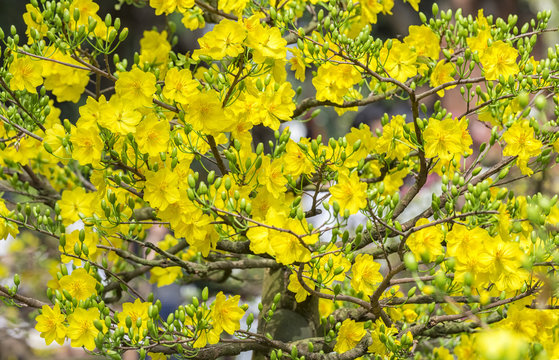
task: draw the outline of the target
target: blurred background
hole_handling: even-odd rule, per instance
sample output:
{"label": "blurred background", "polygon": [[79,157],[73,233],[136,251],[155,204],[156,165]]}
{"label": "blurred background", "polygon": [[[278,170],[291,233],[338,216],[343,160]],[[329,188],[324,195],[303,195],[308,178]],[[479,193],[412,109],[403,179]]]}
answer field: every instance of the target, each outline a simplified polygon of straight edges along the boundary
{"label": "blurred background", "polygon": [[[46,295],[35,290],[42,289],[57,271],[57,244],[52,241],[28,232],[15,239],[0,242],[0,285],[11,285],[13,273],[20,273],[22,278],[21,292],[46,301]],[[63,359],[87,359],[92,358],[82,350],[56,344],[46,347],[43,340],[33,328],[36,313],[31,309],[17,309],[5,306],[0,301],[0,360]],[[408,113],[409,108],[405,102],[388,101],[370,105],[355,112],[348,112],[340,117],[331,109],[324,109],[316,118],[303,122],[293,122],[289,124],[296,139],[300,137],[316,137],[320,135],[325,139],[342,136],[353,126],[366,123],[375,128],[380,126],[380,118],[385,112],[391,115]],[[442,10],[462,8],[464,14],[477,15],[478,9],[484,9],[485,14],[506,18],[511,14],[519,15],[518,25],[528,22],[541,10],[551,10],[554,14],[549,27],[556,27],[559,23],[557,14],[558,6],[556,1],[550,0],[443,0],[437,2]],[[129,35],[118,51],[120,58],[132,59],[134,52],[139,50],[140,40],[145,30],[164,30],[167,26],[165,16],[154,16],[154,10],[147,6],[141,8],[124,4],[119,10],[114,10],[118,0],[99,0],[100,9],[98,13],[103,19],[107,12],[121,19],[123,25],[130,29]],[[397,0],[393,12],[397,16],[379,16],[379,23],[372,27],[374,34],[382,38],[406,36],[408,26],[420,23],[417,15],[409,5]],[[141,290],[145,293],[156,290],[156,296],[171,307],[179,305],[198,292],[205,284],[172,285],[156,288],[144,284]],[[0,0],[0,26],[6,33],[12,24],[20,34],[24,34],[26,27],[21,16],[25,13],[26,0]],[[245,293],[242,302],[248,302],[254,312],[259,299],[257,295],[260,289],[261,273],[242,274],[244,282],[224,283],[222,289]],[[197,39],[212,27],[194,31],[186,30],[180,22],[180,15],[169,17],[176,23],[179,41],[173,50],[178,53],[189,53],[197,47]],[[528,194],[540,191],[554,194],[556,186],[545,172],[534,175],[530,180],[520,184]],[[455,115],[463,112],[460,92],[456,89],[444,97],[443,104]],[[490,130],[476,122],[471,122],[470,127],[475,149],[489,138]],[[547,48],[558,43],[558,33],[547,33],[538,40],[536,60],[546,53]],[[67,118],[74,124],[78,116],[77,108],[85,102],[84,98],[77,104],[69,103],[55,104],[63,110],[61,118]],[[304,89],[302,98],[313,96],[313,88],[309,69],[307,80],[304,84],[291,77],[295,89],[299,84]],[[153,228],[149,235],[150,241],[157,242],[164,238],[166,231]],[[432,0],[421,0],[420,10],[431,15]],[[256,141],[262,141],[271,134],[261,130],[255,132]],[[136,358],[134,354],[130,354],[128,359]]]}

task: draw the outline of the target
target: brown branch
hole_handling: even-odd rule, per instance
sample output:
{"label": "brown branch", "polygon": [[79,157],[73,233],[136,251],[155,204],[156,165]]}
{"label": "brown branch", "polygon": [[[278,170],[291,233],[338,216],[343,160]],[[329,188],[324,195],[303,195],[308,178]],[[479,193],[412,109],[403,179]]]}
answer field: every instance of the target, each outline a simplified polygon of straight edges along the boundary
{"label": "brown branch", "polygon": [[21,304],[25,304],[27,306],[40,309],[42,306],[47,305],[47,304],[39,300],[28,297],[18,294],[11,295],[9,289],[1,285],[0,286],[0,296],[6,297],[17,301]]}
{"label": "brown branch", "polygon": [[41,142],[43,142],[43,138],[37,135],[18,125],[14,123],[13,123],[7,118],[2,115],[0,115],[0,119],[6,123],[14,127],[20,131],[21,132]]}

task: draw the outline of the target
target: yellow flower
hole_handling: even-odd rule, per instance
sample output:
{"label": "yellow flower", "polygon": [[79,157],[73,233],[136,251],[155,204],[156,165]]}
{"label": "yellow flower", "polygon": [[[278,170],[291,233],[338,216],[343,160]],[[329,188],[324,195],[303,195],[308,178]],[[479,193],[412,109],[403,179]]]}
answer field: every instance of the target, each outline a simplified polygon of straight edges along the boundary
{"label": "yellow flower", "polygon": [[170,134],[170,128],[169,123],[164,119],[160,121],[154,113],[150,113],[140,122],[136,128],[135,139],[138,145],[138,149],[143,153],[147,153],[151,156],[159,156],[159,153],[167,151]]}
{"label": "yellow flower", "polygon": [[258,180],[261,185],[265,186],[268,192],[277,198],[288,189],[286,187],[287,180],[282,171],[282,166],[283,162],[278,159],[271,161],[269,157],[264,157],[262,163],[260,170],[259,168]]}
{"label": "yellow flower", "polygon": [[63,125],[59,123],[52,126],[52,127],[46,130],[45,135],[43,139],[43,143],[46,148],[55,156],[62,159],[67,159],[70,154],[63,144],[65,139],[67,141],[67,134],[65,129]]}
{"label": "yellow flower", "polygon": [[424,56],[436,60],[439,58],[440,48],[440,39],[430,28],[424,25],[417,26],[413,25],[409,27],[409,35],[404,38],[404,43],[414,50],[417,56]]}
{"label": "yellow flower", "polygon": [[76,125],[76,126],[91,127],[96,127],[100,118],[100,115],[103,107],[107,105],[108,103],[104,95],[101,95],[97,101],[92,97],[88,97],[85,104],[79,108],[80,117]]}
{"label": "yellow flower", "polygon": [[11,214],[5,205],[4,201],[0,199],[0,215],[3,217],[0,217],[0,240],[6,239],[10,235],[15,238],[15,237],[19,232],[18,226],[14,222],[4,219],[4,217],[9,219]]}
{"label": "yellow flower", "polygon": [[61,199],[57,202],[61,210],[61,214],[64,225],[69,225],[80,219],[80,212],[86,216],[91,216],[93,212],[93,204],[96,200],[96,193],[86,193],[84,188],[77,187],[72,190],[66,190],[62,192]]}
{"label": "yellow flower", "polygon": [[359,254],[355,259],[355,261],[352,267],[352,272],[351,287],[357,292],[362,292],[364,296],[371,296],[374,292],[375,286],[384,279],[379,271],[381,263],[375,262],[372,255],[364,254]]}
{"label": "yellow flower", "polygon": [[336,65],[328,62],[322,65],[318,69],[317,74],[312,81],[317,93],[316,100],[323,101],[331,101],[338,104],[343,104],[343,98],[353,86],[361,80],[361,75],[357,69],[351,65],[347,64]]}
{"label": "yellow flower", "polygon": [[99,125],[106,128],[115,134],[126,135],[129,133],[135,133],[136,127],[142,118],[141,113],[135,110],[135,106],[131,103],[122,99],[115,95],[113,95],[107,104],[101,107],[99,122]]}
{"label": "yellow flower", "polygon": [[419,7],[418,7],[421,0],[403,0],[404,2],[408,2],[412,6],[415,11],[419,11]]}
{"label": "yellow flower", "polygon": [[[159,66],[160,71],[160,76],[164,75],[167,68],[166,64],[171,50],[171,45],[167,40],[168,35],[166,31],[158,32],[153,30],[151,31],[144,31],[143,37],[140,41],[140,64],[144,64],[147,63]],[[163,0],[168,1],[170,0]]]}
{"label": "yellow flower", "polygon": [[475,342],[475,335],[462,335],[460,338],[460,344],[454,348],[454,352],[458,360],[466,360],[475,359],[477,356],[477,346]]}
{"label": "yellow flower", "polygon": [[[142,302],[138,297],[133,303],[127,302],[123,304],[122,312],[118,313],[118,327],[124,327],[127,334],[131,329],[134,337],[137,335],[140,340],[144,338],[143,334],[145,329],[147,329],[147,321],[149,317],[148,313],[148,309],[152,302]],[[128,328],[126,325],[126,319],[129,315],[132,321],[132,327]],[[132,343],[137,341],[132,337]],[[140,325],[138,328],[138,321],[140,321]]]}
{"label": "yellow flower", "polygon": [[490,238],[489,233],[484,229],[477,227],[470,229],[460,224],[454,224],[451,231],[450,230],[446,236],[447,248],[447,255],[459,259],[469,253],[479,253],[485,240]]}
{"label": "yellow flower", "polygon": [[202,329],[196,332],[196,339],[192,346],[194,348],[202,348],[209,344],[214,344],[218,343],[220,339],[220,335],[221,331],[217,331],[217,329]]}
{"label": "yellow flower", "polygon": [[247,35],[245,27],[241,24],[235,21],[224,19],[215,26],[213,30],[207,33],[201,38],[199,40],[200,49],[194,51],[192,58],[197,59],[199,55],[204,55],[209,56],[215,60],[220,60],[227,56],[235,58],[244,51],[243,44]]}
{"label": "yellow flower", "polygon": [[365,182],[361,182],[356,171],[349,176],[345,173],[340,173],[338,177],[338,184],[332,186],[329,190],[332,196],[329,201],[331,204],[336,200],[340,206],[340,210],[342,215],[347,208],[350,214],[355,214],[361,209],[365,208],[367,204],[367,193],[366,195],[367,185]]}
{"label": "yellow flower", "polygon": [[380,52],[379,59],[380,57],[380,62],[384,64],[384,68],[389,76],[400,82],[404,82],[409,78],[415,76],[417,73],[417,68],[415,65],[417,58],[417,53],[411,50],[409,46],[396,39],[392,39],[392,46],[389,51],[386,43]]}
{"label": "yellow flower", "polygon": [[146,106],[151,106],[153,100],[153,96],[156,90],[156,80],[155,75],[149,72],[145,72],[136,67],[128,72],[120,73],[115,85],[115,91],[122,101],[127,102],[131,107],[138,108]]}
{"label": "yellow flower", "polygon": [[[44,61],[42,76],[45,78],[44,85],[47,90],[51,90],[59,102],[67,101],[78,102],[89,81],[89,75],[88,71],[75,68],[51,61]],[[57,50],[48,58],[53,60],[83,67],[80,63],[73,59],[70,55],[64,54]],[[46,52],[51,53],[48,49]]]}
{"label": "yellow flower", "polygon": [[523,175],[530,175],[534,172],[526,165],[529,159],[540,154],[540,150],[542,146],[542,142],[534,138],[534,131],[527,121],[516,121],[503,135],[503,138],[506,143],[503,153],[504,156],[518,156],[517,163]]}
{"label": "yellow flower", "polygon": [[104,146],[103,142],[99,136],[99,131],[97,127],[88,127],[80,126],[75,129],[70,137],[73,149],[72,154],[72,158],[78,161],[81,165],[92,164],[94,166],[100,162],[103,148]]}
{"label": "yellow flower", "polygon": [[[437,256],[444,254],[444,250],[442,246],[443,237],[444,237],[442,230],[439,226],[429,226],[413,233],[409,237],[406,242],[408,246],[417,259],[421,259],[422,255],[427,257],[432,262]],[[424,218],[418,220],[415,226],[417,227],[423,225],[429,224],[429,220]]]}
{"label": "yellow flower", "polygon": [[[378,138],[374,137],[368,125],[362,123],[359,129],[353,127],[349,133],[345,135],[347,142],[348,146],[346,150],[347,157],[344,165],[349,168],[356,167],[361,159],[363,159],[375,148],[377,139]],[[362,141],[360,146],[354,153],[352,147],[358,141]]]}
{"label": "yellow flower", "polygon": [[[454,81],[452,75],[455,72],[453,63],[445,63],[445,60],[440,60],[436,65],[431,75],[430,79],[430,83],[431,87],[435,88],[443,84]],[[451,85],[453,86],[448,86],[444,89],[439,90],[437,93],[440,97],[444,97],[444,91],[451,89],[456,87],[456,85]]]}
{"label": "yellow flower", "polygon": [[486,80],[498,80],[501,74],[506,80],[510,76],[516,76],[520,70],[517,63],[518,51],[510,45],[500,40],[495,42],[485,50],[483,54],[480,58],[480,61],[483,67]]}
{"label": "yellow flower", "polygon": [[441,346],[434,349],[433,348],[433,353],[435,357],[435,359],[442,360],[454,360],[454,357],[451,355],[449,350],[448,349]]}
{"label": "yellow flower", "polygon": [[230,131],[234,123],[234,119],[226,118],[221,102],[218,97],[218,95],[215,91],[211,90],[206,92],[198,92],[191,97],[188,107],[186,110],[186,121],[192,125],[193,129],[211,135],[217,135],[221,133]]}
{"label": "yellow flower", "polygon": [[[310,295],[301,284],[298,279],[297,273],[292,272],[289,277],[289,284],[287,288],[289,290],[295,294],[295,298],[297,302],[302,302]],[[306,270],[303,277],[303,281],[309,288],[313,289],[315,287],[313,280],[308,278],[308,266],[306,266]]]}
{"label": "yellow flower", "polygon": [[338,334],[336,341],[336,345],[334,347],[334,351],[340,354],[352,349],[357,345],[366,334],[366,330],[364,328],[364,323],[349,319],[345,319],[339,329]]}
{"label": "yellow flower", "polygon": [[368,22],[372,23],[376,23],[377,21],[378,14],[382,12],[384,14],[392,14],[391,11],[394,5],[394,0],[366,0],[360,2],[361,6],[361,14]]}
{"label": "yellow flower", "polygon": [[248,47],[252,48],[253,52],[253,60],[259,64],[263,63],[269,59],[273,59],[282,60],[286,58],[287,52],[286,48],[287,42],[281,35],[280,31],[277,27],[267,28],[259,23],[254,25],[254,27],[248,31],[247,44]]}
{"label": "yellow flower", "polygon": [[241,15],[246,6],[249,1],[247,0],[219,0],[218,3],[218,9],[223,10],[224,12],[236,14],[237,16]]}
{"label": "yellow flower", "polygon": [[195,8],[189,9],[184,12],[181,21],[186,28],[192,30],[200,29],[205,27],[205,20],[203,16],[203,12],[200,8],[196,7]]}
{"label": "yellow flower", "polygon": [[291,70],[295,72],[295,78],[303,82],[304,82],[306,75],[306,71],[307,65],[310,61],[304,57],[302,51],[297,48],[289,48],[288,50],[294,55],[288,61],[291,65]]}
{"label": "yellow flower", "polygon": [[462,145],[462,133],[457,131],[458,121],[453,119],[448,118],[443,120],[439,120],[431,118],[423,134],[425,150],[425,157],[432,158],[437,156],[445,161],[449,161],[455,156],[460,156],[464,149]]}
{"label": "yellow flower", "polygon": [[[67,256],[63,254],[64,252],[74,254],[74,247],[77,243],[81,250],[81,243],[79,238],[80,230],[76,229],[67,235],[66,233],[66,243],[64,247],[58,246],[61,253],[61,261],[64,263],[68,263],[72,261],[77,266],[81,265],[81,260]],[[97,250],[97,245],[99,242],[99,234],[93,231],[91,227],[86,227],[82,230],[84,234],[83,243],[88,247],[89,255],[86,257],[84,253],[82,256],[86,258],[93,258]]]}
{"label": "yellow flower", "polygon": [[80,308],[76,308],[74,312],[68,316],[68,324],[67,335],[71,342],[72,347],[83,347],[92,352],[95,348],[95,339],[99,331],[94,325],[94,320],[99,320],[100,316],[98,308],[91,308],[87,310]]}
{"label": "yellow flower", "polygon": [[35,325],[35,329],[41,333],[40,336],[45,339],[46,344],[49,345],[54,341],[61,345],[63,345],[66,334],[66,328],[64,324],[65,316],[60,312],[60,308],[57,303],[52,309],[47,305],[43,305],[41,314],[36,317],[37,324]]}
{"label": "yellow flower", "polygon": [[178,266],[172,266],[170,267],[164,267],[166,268],[158,267],[153,267],[150,271],[150,280],[149,278],[150,283],[157,283],[157,287],[160,287],[172,284],[178,278],[182,276],[182,268]]}
{"label": "yellow flower", "polygon": [[476,335],[477,352],[480,356],[479,358],[486,360],[500,359],[517,360],[529,358],[530,346],[525,338],[511,331],[504,329],[488,329],[481,332]]}
{"label": "yellow flower", "polygon": [[150,0],[149,5],[156,10],[155,13],[156,15],[160,15],[164,13],[167,14],[173,13],[176,9],[181,12],[185,10],[194,6],[195,2],[194,0]]}
{"label": "yellow flower", "polygon": [[78,300],[85,300],[92,296],[97,294],[96,290],[96,286],[97,282],[95,278],[87,273],[86,269],[80,268],[76,268],[70,275],[66,275],[62,277],[59,281],[61,288],[68,291],[72,297]]}
{"label": "yellow flower", "polygon": [[270,244],[275,254],[277,262],[287,265],[296,262],[306,262],[310,260],[311,254],[309,250],[301,244],[301,241],[293,235],[273,230],[269,230],[270,238]]}
{"label": "yellow flower", "polygon": [[232,335],[235,331],[240,329],[240,321],[244,315],[245,311],[238,306],[238,303],[240,299],[240,295],[227,298],[221,291],[217,294],[215,302],[212,305],[211,313],[210,313],[213,320],[213,327],[218,332],[224,331]]}
{"label": "yellow flower", "polygon": [[409,153],[410,149],[409,142],[403,138],[403,128],[406,126],[404,117],[401,115],[395,115],[383,129],[382,135],[376,143],[376,148],[377,152],[386,154],[387,158],[401,160]]}
{"label": "yellow flower", "polygon": [[184,104],[188,104],[189,100],[189,97],[197,92],[198,82],[192,78],[191,72],[187,69],[181,69],[180,71],[176,68],[172,68],[167,73],[165,79],[165,87],[163,88],[162,95],[169,100]]}
{"label": "yellow flower", "polygon": [[293,98],[296,95],[290,83],[286,81],[287,82],[282,83],[276,91],[274,86],[269,86],[266,90],[264,97],[260,99],[264,111],[260,114],[264,117],[260,120],[264,126],[272,129],[273,130],[278,130],[280,126],[280,120],[287,120],[291,119],[291,116],[296,107]]}
{"label": "yellow flower", "polygon": [[528,275],[527,271],[521,268],[524,254],[520,249],[518,243],[508,241],[507,243],[498,237],[490,241],[485,243],[485,250],[479,256],[479,260],[482,265],[482,269],[488,274],[490,281],[494,283],[499,291],[516,291],[520,289],[526,280],[528,280]]}
{"label": "yellow flower", "polygon": [[28,40],[28,44],[34,43],[34,39],[31,36],[31,29],[37,30],[41,38],[45,36],[48,30],[48,26],[44,23],[42,15],[40,11],[31,4],[26,4],[26,8],[27,12],[23,14],[23,20],[27,26],[26,33]]}
{"label": "yellow flower", "polygon": [[[284,174],[289,174],[295,178],[303,174],[308,174],[312,173],[314,169],[314,165],[307,157],[297,143],[292,140],[289,140],[286,147],[286,152],[282,155],[283,165],[283,170]],[[305,139],[300,139],[302,143],[309,142]]]}
{"label": "yellow flower", "polygon": [[178,201],[180,199],[180,195],[178,187],[178,176],[168,168],[162,168],[157,171],[148,171],[145,176],[146,178],[144,193],[144,200],[148,201],[152,207],[157,208],[160,210],[165,210],[168,205]]}
{"label": "yellow flower", "polygon": [[10,88],[13,90],[26,90],[32,93],[36,93],[36,87],[40,86],[43,83],[42,72],[43,67],[42,62],[26,57],[20,57],[13,60],[13,61],[10,65],[8,70],[13,76],[10,82]]}

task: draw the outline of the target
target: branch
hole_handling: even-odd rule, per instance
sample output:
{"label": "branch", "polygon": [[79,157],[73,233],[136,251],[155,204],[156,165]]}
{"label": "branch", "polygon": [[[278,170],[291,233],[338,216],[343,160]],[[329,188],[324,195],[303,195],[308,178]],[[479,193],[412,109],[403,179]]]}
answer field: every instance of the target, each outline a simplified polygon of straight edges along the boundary
{"label": "branch", "polygon": [[38,300],[21,295],[17,294],[11,295],[9,289],[1,285],[0,286],[0,296],[3,296],[12,299],[16,300],[22,304],[24,304],[30,307],[37,308],[39,309],[43,307],[41,306],[47,305],[47,304],[39,300]]}

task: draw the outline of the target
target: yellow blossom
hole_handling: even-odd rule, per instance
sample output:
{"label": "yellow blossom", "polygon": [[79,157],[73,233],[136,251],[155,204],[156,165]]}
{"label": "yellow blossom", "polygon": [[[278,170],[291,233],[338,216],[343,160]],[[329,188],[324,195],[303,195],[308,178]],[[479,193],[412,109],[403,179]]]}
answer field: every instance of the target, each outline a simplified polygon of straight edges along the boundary
{"label": "yellow blossom", "polygon": [[212,305],[211,312],[211,316],[213,320],[213,327],[218,332],[224,331],[232,335],[235,331],[240,329],[240,321],[244,315],[245,311],[238,306],[238,303],[240,299],[240,295],[227,298],[221,291],[216,296],[216,300]]}
{"label": "yellow blossom", "polygon": [[[453,75],[455,71],[453,63],[445,63],[445,60],[440,60],[436,65],[431,75],[430,79],[430,83],[431,87],[435,88],[446,83],[454,81]],[[436,92],[440,97],[444,97],[444,91],[451,89],[456,87],[456,85],[452,85],[444,88]]]}
{"label": "yellow blossom", "polygon": [[148,201],[151,206],[164,211],[168,205],[178,201],[180,197],[178,186],[178,176],[168,168],[164,168],[157,171],[149,171],[145,174],[146,178],[144,193],[144,200]]}
{"label": "yellow blossom", "polygon": [[[412,233],[407,240],[406,243],[417,259],[421,259],[424,255],[429,262],[437,258],[437,256],[444,254],[444,250],[442,246],[442,242],[444,236],[440,226],[428,226]],[[429,220],[423,218],[418,220],[415,226],[420,227],[429,224]]]}
{"label": "yellow blossom", "polygon": [[409,153],[410,149],[409,142],[403,138],[403,129],[406,125],[404,116],[400,115],[396,115],[391,118],[390,122],[383,127],[383,131],[376,144],[376,151],[380,153],[385,153],[388,158],[401,160]]}
{"label": "yellow blossom", "polygon": [[67,140],[67,134],[65,129],[63,125],[59,123],[52,126],[52,127],[46,130],[45,135],[43,139],[43,143],[46,149],[53,155],[61,159],[67,159],[70,154],[68,150],[64,145],[65,140]]}
{"label": "yellow blossom", "polygon": [[140,122],[136,128],[135,139],[139,150],[143,153],[147,153],[151,156],[159,156],[159,153],[167,151],[170,134],[170,129],[169,122],[164,119],[160,121],[154,113],[150,113]]}
{"label": "yellow blossom", "polygon": [[483,54],[480,58],[480,61],[483,67],[486,80],[498,80],[501,75],[506,79],[510,76],[516,76],[520,70],[517,63],[518,51],[510,45],[500,40],[495,42],[485,50]]}
{"label": "yellow blossom", "polygon": [[[43,67],[42,76],[45,78],[44,85],[47,90],[51,90],[59,102],[70,101],[75,103],[79,101],[89,81],[89,74],[86,70],[68,66],[62,63],[70,64],[82,68],[84,66],[70,56],[70,55],[61,53],[58,49],[49,56],[52,61],[47,61],[43,62]],[[62,62],[57,64],[55,61]]]}
{"label": "yellow blossom", "polygon": [[318,69],[317,74],[312,81],[317,93],[316,100],[323,101],[331,101],[338,104],[343,104],[343,96],[347,94],[351,87],[361,80],[361,73],[351,65],[347,64],[335,65],[331,63],[322,64]]}
{"label": "yellow blossom", "polygon": [[264,157],[262,163],[261,167],[259,171],[258,180],[260,184],[265,186],[268,192],[277,198],[280,194],[285,192],[288,189],[286,188],[287,180],[282,171],[282,166],[283,162],[278,159],[271,161],[269,157]]}
{"label": "yellow blossom", "polygon": [[26,4],[26,13],[23,14],[23,19],[26,25],[27,25],[26,34],[28,38],[28,44],[34,43],[34,39],[31,36],[31,29],[35,29],[39,34],[41,38],[45,36],[48,30],[48,26],[44,23],[42,15],[40,11],[31,4]]}
{"label": "yellow blossom", "polygon": [[62,277],[59,281],[61,288],[68,291],[72,297],[78,300],[85,300],[93,295],[97,294],[96,289],[97,280],[93,276],[89,275],[85,269],[81,268],[76,268],[70,275],[66,275]]}
{"label": "yellow blossom", "polygon": [[465,149],[462,143],[462,133],[457,131],[458,120],[448,118],[443,120],[439,120],[432,118],[429,121],[427,126],[424,131],[423,135],[425,146],[425,157],[432,158],[437,156],[445,161],[449,161],[455,156],[460,156]]}
{"label": "yellow blossom", "polygon": [[408,2],[413,8],[415,11],[419,11],[419,4],[421,0],[403,0],[404,2]]}
{"label": "yellow blossom", "polygon": [[517,163],[523,175],[531,175],[533,172],[527,165],[530,158],[539,155],[542,146],[542,142],[534,137],[534,131],[527,121],[516,121],[503,135],[503,139],[506,143],[503,153],[504,156],[518,156]]}
{"label": "yellow blossom", "polygon": [[380,61],[389,76],[400,82],[404,82],[409,78],[415,76],[417,73],[417,68],[415,65],[417,58],[417,53],[411,50],[409,46],[396,39],[392,39],[392,46],[389,51],[386,42],[380,53]]}
{"label": "yellow blossom", "polygon": [[345,319],[342,323],[338,331],[338,335],[336,340],[336,344],[333,350],[340,354],[352,349],[357,345],[366,334],[366,330],[364,328],[364,323],[349,319]]}
{"label": "yellow blossom", "polygon": [[66,190],[62,192],[61,199],[57,202],[60,208],[64,226],[81,219],[79,215],[81,213],[86,216],[91,216],[93,212],[93,202],[96,201],[96,193],[86,193],[84,188],[80,187],[77,187],[72,190]]}
{"label": "yellow blossom", "polygon": [[198,82],[192,78],[191,72],[187,69],[181,69],[180,71],[176,68],[172,68],[167,73],[165,79],[165,86],[163,89],[162,95],[169,100],[184,104],[189,103],[189,97],[197,92]]}
{"label": "yellow blossom", "polygon": [[277,27],[269,28],[259,24],[255,24],[253,28],[248,30],[247,44],[253,51],[253,60],[259,64],[263,63],[268,59],[274,59],[281,60],[285,59],[287,52],[286,48],[287,42],[281,35],[280,31]]}
{"label": "yellow blossom", "polygon": [[[171,49],[171,45],[167,39],[167,31],[158,32],[153,30],[149,31],[144,31],[142,39],[140,41],[140,64],[146,64],[144,63],[152,64],[159,67],[161,76],[165,75],[166,65]],[[174,0],[162,0],[165,1],[176,1]]]}
{"label": "yellow blossom", "polygon": [[212,30],[199,39],[200,49],[194,51],[192,58],[197,59],[199,55],[204,55],[209,56],[215,60],[220,60],[227,56],[232,57],[236,57],[244,51],[243,44],[247,35],[246,30],[243,25],[235,21],[224,19],[212,29]]}
{"label": "yellow blossom", "polygon": [[64,326],[65,316],[60,312],[60,308],[58,304],[55,304],[52,308],[47,305],[43,305],[41,314],[36,317],[37,324],[35,325],[35,329],[41,333],[40,336],[45,339],[46,344],[48,345],[55,341],[62,346],[66,335],[66,327]]}
{"label": "yellow blossom", "polygon": [[120,73],[115,85],[115,91],[122,101],[127,102],[129,106],[136,108],[152,105],[153,97],[156,90],[156,80],[155,75],[149,72],[145,72],[136,67],[128,72]]}
{"label": "yellow blossom", "polygon": [[[145,329],[147,329],[147,322],[149,318],[148,309],[152,302],[143,302],[137,298],[134,303],[126,302],[123,304],[122,311],[118,315],[118,327],[124,327],[126,332],[132,331],[134,337],[138,336],[140,340],[144,338],[143,334]],[[128,328],[126,325],[126,317],[130,317],[132,321],[132,327]],[[135,338],[131,338],[132,342],[136,342]],[[138,323],[140,325],[138,328]]]}
{"label": "yellow blossom", "polygon": [[135,110],[135,106],[127,101],[124,100],[115,95],[113,95],[106,106],[102,106],[99,121],[99,125],[106,128],[115,134],[126,135],[129,133],[134,133],[136,130],[136,126],[140,122],[142,117],[141,113]]}
{"label": "yellow blossom", "polygon": [[15,59],[10,65],[8,70],[13,76],[10,82],[10,88],[13,90],[26,90],[32,93],[36,93],[36,87],[40,86],[43,83],[42,72],[43,67],[40,61],[27,57],[20,57]]}
{"label": "yellow blossom", "polygon": [[377,23],[377,18],[379,13],[388,14],[392,15],[391,11],[394,5],[394,0],[366,0],[360,2],[361,6],[361,14],[368,22],[373,23]]}
{"label": "yellow blossom", "polygon": [[[314,168],[312,163],[303,152],[299,145],[292,140],[289,140],[286,147],[286,151],[282,157],[283,163],[283,170],[285,174],[288,174],[296,178],[302,174],[309,174],[313,172]],[[308,141],[302,138],[300,142],[304,143]]]}
{"label": "yellow blossom", "polygon": [[436,61],[439,57],[440,49],[440,39],[430,28],[424,25],[417,26],[413,25],[409,27],[409,35],[404,38],[404,43],[415,51],[416,55],[430,58]]}
{"label": "yellow blossom", "polygon": [[340,206],[341,214],[347,209],[350,214],[354,214],[367,205],[367,196],[366,192],[367,188],[367,184],[360,181],[358,173],[355,171],[349,177],[345,172],[338,175],[338,183],[330,188],[329,191],[331,194],[330,203],[337,201]]}
{"label": "yellow blossom", "polygon": [[223,12],[232,13],[238,15],[238,16],[242,14],[242,12],[245,8],[246,7],[249,0],[219,0],[218,3],[218,9],[225,11]]}
{"label": "yellow blossom", "polygon": [[7,208],[3,200],[0,200],[0,240],[6,239],[10,235],[15,238],[15,237],[19,232],[18,226],[14,222],[4,219],[5,218],[9,219],[11,214],[13,216],[11,212]]}
{"label": "yellow blossom", "polygon": [[364,254],[359,254],[355,259],[355,261],[352,267],[352,274],[351,287],[357,292],[362,292],[364,296],[369,296],[373,294],[376,285],[382,281],[383,277],[379,271],[381,263],[375,262],[372,255]]}
{"label": "yellow blossom", "polygon": [[[297,302],[303,302],[310,294],[301,284],[298,279],[297,272],[292,272],[289,277],[289,284],[287,289],[294,293],[295,293],[295,298]],[[303,281],[309,288],[313,289],[315,285],[313,281],[305,274],[303,277]]]}
{"label": "yellow blossom", "polygon": [[91,308],[86,310],[82,308],[76,308],[73,313],[68,316],[68,324],[67,335],[71,342],[72,347],[83,347],[92,352],[95,348],[95,339],[99,331],[94,325],[94,320],[99,320],[100,316],[99,310],[96,308]]}
{"label": "yellow blossom", "polygon": [[205,27],[205,20],[203,16],[203,11],[198,7],[194,7],[194,8],[186,10],[183,14],[181,21],[186,28],[190,30],[195,30],[200,29]]}
{"label": "yellow blossom", "polygon": [[99,131],[97,127],[88,127],[78,126],[73,132],[70,137],[73,149],[72,154],[72,158],[78,161],[82,165],[91,164],[95,166],[100,162],[104,144],[99,135]]}
{"label": "yellow blossom", "polygon": [[164,13],[167,14],[173,13],[176,10],[181,12],[185,10],[194,6],[195,2],[194,0],[150,0],[149,3],[150,6],[155,9],[155,14],[160,15]]}

